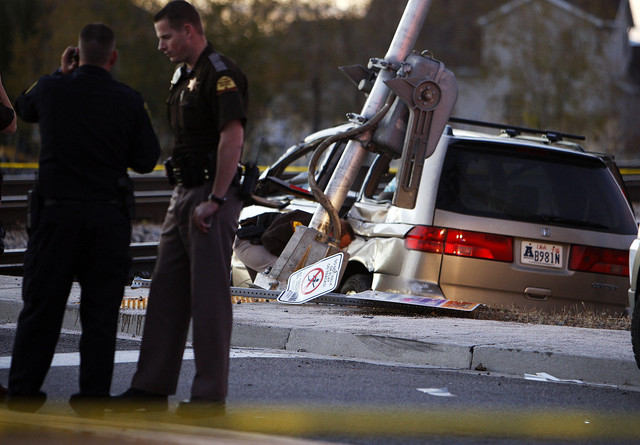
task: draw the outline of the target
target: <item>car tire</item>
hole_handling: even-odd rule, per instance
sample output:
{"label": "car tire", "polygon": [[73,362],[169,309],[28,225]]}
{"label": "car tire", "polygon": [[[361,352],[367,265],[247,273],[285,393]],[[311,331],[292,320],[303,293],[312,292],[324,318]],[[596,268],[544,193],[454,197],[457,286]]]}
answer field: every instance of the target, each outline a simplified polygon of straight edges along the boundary
{"label": "car tire", "polygon": [[631,333],[633,349],[636,362],[637,365],[640,369],[640,301],[636,301],[636,302],[632,316],[631,325]]}
{"label": "car tire", "polygon": [[340,290],[341,293],[344,294],[351,292],[359,293],[371,289],[372,281],[372,275],[368,274],[354,274],[347,279],[342,286]]}

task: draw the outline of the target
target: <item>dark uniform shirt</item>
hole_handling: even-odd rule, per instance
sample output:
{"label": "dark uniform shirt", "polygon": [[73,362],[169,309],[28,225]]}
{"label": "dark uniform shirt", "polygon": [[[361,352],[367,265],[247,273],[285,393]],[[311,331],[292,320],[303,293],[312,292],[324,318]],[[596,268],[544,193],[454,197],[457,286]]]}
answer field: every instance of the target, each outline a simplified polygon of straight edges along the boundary
{"label": "dark uniform shirt", "polygon": [[38,185],[40,194],[49,198],[75,200],[108,200],[117,199],[119,195],[118,184],[119,178],[126,177],[128,167],[139,173],[146,173],[153,170],[160,152],[159,144],[153,129],[142,97],[128,86],[114,80],[108,71],[97,66],[83,65],[69,75],[56,74],[44,76],[16,100],[16,111],[19,117],[28,122],[38,122],[40,127],[41,145],[39,161]]}
{"label": "dark uniform shirt", "polygon": [[247,79],[238,66],[230,59],[214,51],[213,46],[209,43],[189,73],[185,65],[180,66],[174,75],[168,100],[169,119],[175,135],[174,158],[187,153],[213,153],[217,150],[220,134],[225,124],[233,120],[239,119],[245,124],[248,99]]}

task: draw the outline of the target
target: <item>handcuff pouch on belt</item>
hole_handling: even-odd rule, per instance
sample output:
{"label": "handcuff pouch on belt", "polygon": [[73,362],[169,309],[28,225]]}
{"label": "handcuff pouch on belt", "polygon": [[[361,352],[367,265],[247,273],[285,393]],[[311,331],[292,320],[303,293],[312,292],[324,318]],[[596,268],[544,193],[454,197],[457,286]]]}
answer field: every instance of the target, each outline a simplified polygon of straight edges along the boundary
{"label": "handcuff pouch on belt", "polygon": [[213,180],[215,173],[215,162],[210,154],[192,153],[176,156],[163,161],[165,169],[170,185],[180,185],[186,188],[192,188],[197,187]]}

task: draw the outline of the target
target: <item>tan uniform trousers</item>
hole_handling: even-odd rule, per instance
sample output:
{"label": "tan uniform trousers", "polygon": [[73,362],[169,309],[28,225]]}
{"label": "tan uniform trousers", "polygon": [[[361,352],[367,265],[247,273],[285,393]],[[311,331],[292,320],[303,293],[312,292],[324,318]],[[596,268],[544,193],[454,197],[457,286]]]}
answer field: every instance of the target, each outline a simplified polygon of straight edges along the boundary
{"label": "tan uniform trousers", "polygon": [[225,400],[227,393],[230,343],[232,326],[232,305],[230,295],[230,263],[232,247],[242,203],[237,196],[237,187],[232,186],[227,194],[227,200],[212,217],[211,228],[207,234],[202,233],[190,222],[195,206],[206,200],[212,185],[208,183],[190,190],[178,185],[174,190],[164,222],[158,250],[158,257],[152,279],[140,353],[137,370],[132,381],[131,387],[159,394],[175,394],[190,322],[193,321],[193,342],[196,372],[191,389],[191,396],[214,400]]}

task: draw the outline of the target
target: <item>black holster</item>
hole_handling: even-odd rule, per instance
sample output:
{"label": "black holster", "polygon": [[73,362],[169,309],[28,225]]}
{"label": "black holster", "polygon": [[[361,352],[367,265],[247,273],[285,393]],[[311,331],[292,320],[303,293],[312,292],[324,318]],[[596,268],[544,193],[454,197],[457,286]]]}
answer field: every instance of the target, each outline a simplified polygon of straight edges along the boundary
{"label": "black holster", "polygon": [[242,181],[240,185],[239,194],[240,199],[244,201],[245,205],[251,202],[252,198],[260,173],[259,169],[256,164],[253,163],[249,164],[244,164],[243,169]]}
{"label": "black holster", "polygon": [[39,223],[40,215],[43,204],[43,200],[38,191],[36,186],[34,188],[28,191],[27,210],[27,220],[26,227],[27,233],[30,237],[36,229]]}
{"label": "black holster", "polygon": [[163,164],[167,178],[170,185],[175,186],[177,183],[174,173],[173,162],[172,164],[172,160],[169,156],[163,163]]}

